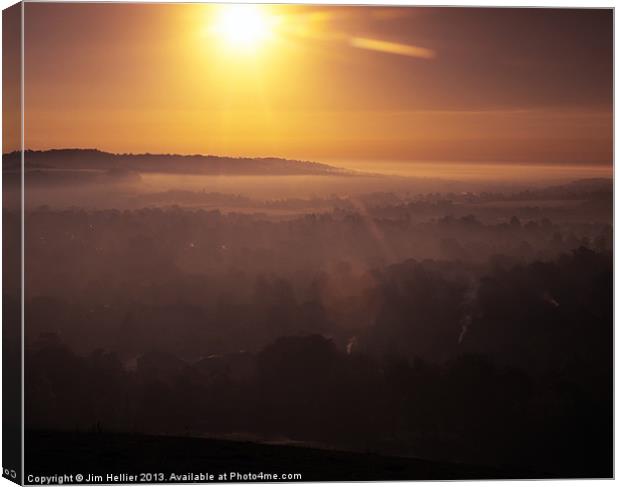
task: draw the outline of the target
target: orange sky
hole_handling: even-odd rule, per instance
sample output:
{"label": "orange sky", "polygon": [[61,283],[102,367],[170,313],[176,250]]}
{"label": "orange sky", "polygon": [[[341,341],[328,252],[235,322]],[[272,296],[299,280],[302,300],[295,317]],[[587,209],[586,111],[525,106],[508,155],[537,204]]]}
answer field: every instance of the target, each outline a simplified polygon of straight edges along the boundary
{"label": "orange sky", "polygon": [[27,148],[92,147],[115,152],[164,152],[285,157],[324,160],[428,160],[533,162],[552,164],[612,164],[612,10],[478,9],[264,6],[261,15],[270,22],[268,36],[250,48],[235,46],[212,29],[218,16],[218,6],[184,5],[26,3],[25,12],[25,142]]}

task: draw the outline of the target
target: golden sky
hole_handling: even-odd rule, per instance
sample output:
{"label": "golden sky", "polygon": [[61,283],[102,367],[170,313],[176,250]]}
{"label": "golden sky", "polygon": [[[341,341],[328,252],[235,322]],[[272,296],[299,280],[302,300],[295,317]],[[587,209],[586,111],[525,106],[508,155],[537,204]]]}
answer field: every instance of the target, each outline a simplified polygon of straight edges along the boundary
{"label": "golden sky", "polygon": [[612,164],[612,10],[494,9],[276,6],[232,7],[190,4],[25,4],[25,145],[32,149],[87,147],[116,152],[190,153],[284,157],[320,160],[425,160],[534,162],[553,164]]}

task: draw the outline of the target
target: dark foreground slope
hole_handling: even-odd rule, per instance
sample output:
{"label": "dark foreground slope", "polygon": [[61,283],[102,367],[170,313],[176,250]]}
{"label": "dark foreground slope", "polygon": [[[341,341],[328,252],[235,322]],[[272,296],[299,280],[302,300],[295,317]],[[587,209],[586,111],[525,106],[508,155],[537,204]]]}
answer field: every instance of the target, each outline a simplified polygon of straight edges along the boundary
{"label": "dark foreground slope", "polygon": [[[281,474],[302,474],[292,480],[311,481],[332,481],[478,479],[541,478],[540,474],[531,472],[507,471],[490,468],[384,456],[373,454],[342,452],[292,446],[281,446],[208,439],[100,433],[27,432],[25,458],[26,484],[29,476],[68,474],[101,474],[106,484],[106,474],[123,474],[134,475],[144,472],[164,474],[163,481],[178,482],[179,478],[170,475],[187,475],[181,481],[201,481],[199,474],[213,474],[216,482],[219,475],[226,473],[229,481],[231,472],[258,475],[253,481],[266,481],[281,480]],[[124,477],[129,482],[135,479]]]}

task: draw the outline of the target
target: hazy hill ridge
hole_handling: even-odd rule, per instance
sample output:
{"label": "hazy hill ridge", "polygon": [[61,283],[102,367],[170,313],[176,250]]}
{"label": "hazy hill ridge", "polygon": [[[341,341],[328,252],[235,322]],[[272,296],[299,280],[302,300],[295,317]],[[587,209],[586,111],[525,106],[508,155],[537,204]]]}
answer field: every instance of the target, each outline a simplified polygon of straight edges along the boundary
{"label": "hazy hill ridge", "polygon": [[[25,163],[27,168],[78,170],[125,170],[129,171],[188,174],[241,175],[352,175],[357,173],[330,165],[307,161],[294,160],[272,157],[257,158],[243,157],[230,157],[210,155],[149,154],[115,154],[93,149],[55,149],[41,151],[25,150]],[[20,164],[20,152],[16,151],[3,155],[3,166],[5,170],[15,169]]]}

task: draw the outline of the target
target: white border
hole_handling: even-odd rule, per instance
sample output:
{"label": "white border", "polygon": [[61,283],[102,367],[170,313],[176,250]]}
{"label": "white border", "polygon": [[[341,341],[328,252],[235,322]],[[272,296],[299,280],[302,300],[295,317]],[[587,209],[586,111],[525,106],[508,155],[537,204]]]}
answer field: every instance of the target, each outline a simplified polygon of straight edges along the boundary
{"label": "white border", "polygon": [[[527,1],[478,0],[471,2],[460,0],[437,1],[427,0],[316,0],[312,1],[288,0],[271,0],[263,3],[282,4],[352,5],[418,6],[518,7],[595,8],[615,8],[616,1],[578,1],[570,0],[537,2],[533,0]],[[22,8],[22,27],[21,78],[22,82],[21,97],[21,147],[25,148],[25,118],[23,109],[25,97],[23,82],[24,76],[24,8]],[[614,97],[614,256],[618,252],[620,245],[615,237],[618,209],[618,202],[615,197],[615,141],[620,131],[615,123],[615,95]],[[22,220],[21,230],[22,234],[21,277],[23,290],[25,265],[23,248],[24,240],[24,203],[25,197],[23,152],[22,154]],[[618,451],[615,447],[615,440],[617,429],[615,419],[618,407],[615,395],[618,377],[615,373],[615,352],[614,354],[614,466],[618,465]],[[614,480],[552,480],[556,485],[567,486],[583,485],[590,482],[609,483]],[[614,95],[616,90],[618,77],[616,59],[618,41],[615,35],[615,10],[614,12]],[[617,266],[614,258],[614,303],[620,300],[620,291],[617,285]],[[132,0],[132,3],[202,3],[200,2],[187,2],[175,0],[164,1]],[[490,487],[501,486],[505,481],[469,481],[474,484],[483,483]],[[22,418],[24,410],[24,363],[24,356],[22,352]],[[24,337],[24,295],[22,291],[21,301],[22,323],[22,345]],[[4,9],[16,3],[14,0],[0,0],[0,7]],[[617,348],[619,338],[615,331],[615,305],[614,307],[614,352]],[[509,481],[512,485],[520,487],[527,485],[529,481]],[[23,426],[22,422],[22,476],[24,475]],[[6,479],[2,478],[0,487],[15,485]],[[239,3],[243,1],[220,0],[212,3]],[[307,485],[338,484],[333,481],[323,483],[303,483]],[[129,3],[122,0],[108,0],[104,3]],[[372,482],[376,484],[388,486],[395,482]],[[431,485],[431,482],[414,482],[422,486]],[[363,482],[348,482],[362,486]],[[0,441],[0,458],[2,458],[2,446]],[[0,275],[2,270],[2,263],[0,258]],[[2,72],[2,67],[0,62],[0,80]],[[2,236],[2,229],[0,225],[0,240]],[[26,0],[29,2],[46,0]],[[2,136],[0,131],[0,147],[2,140]],[[0,96],[0,109],[3,107]],[[0,306],[3,298],[0,293]],[[0,40],[2,27],[0,21]],[[0,212],[0,224],[2,223],[2,217]],[[3,179],[0,173],[0,184]],[[239,485],[253,485],[249,483]]]}

